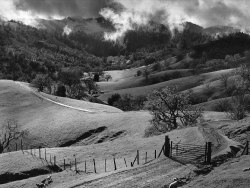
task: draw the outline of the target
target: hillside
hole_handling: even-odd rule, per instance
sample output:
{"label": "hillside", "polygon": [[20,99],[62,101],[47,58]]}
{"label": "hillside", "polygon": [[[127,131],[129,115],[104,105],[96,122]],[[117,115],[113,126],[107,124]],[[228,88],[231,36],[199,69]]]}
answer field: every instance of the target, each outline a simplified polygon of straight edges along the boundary
{"label": "hillside", "polygon": [[[143,79],[145,82],[145,78],[132,78],[132,73],[131,76],[120,81],[112,82],[105,84],[100,83],[100,85],[103,91],[108,91],[99,97],[102,100],[107,101],[107,99],[111,96],[116,93],[118,93],[122,95],[126,94],[130,94],[133,96],[147,95],[151,93],[152,91],[163,88],[169,86],[178,85],[180,91],[182,91],[190,89],[194,89],[195,93],[197,90],[197,88],[202,88],[204,92],[205,85],[208,83],[212,83],[216,81],[219,81],[221,75],[224,74],[229,73],[233,70],[229,69],[228,70],[218,71],[191,76],[175,79],[151,85],[143,86],[140,87],[139,84],[143,85]],[[128,83],[131,83],[131,85],[126,87],[126,79]],[[134,86],[136,87],[132,87],[134,82],[134,84],[138,84]],[[155,74],[159,76],[160,73]],[[128,71],[122,71],[125,72],[130,72]],[[120,89],[118,88],[123,88],[124,89]],[[114,74],[116,73],[111,73]]]}
{"label": "hillside", "polygon": [[[129,170],[125,168],[122,157],[126,156],[127,160],[132,161],[137,150],[144,152],[148,151],[149,155],[149,159],[153,157],[154,148],[159,151],[164,141],[164,135],[144,138],[145,131],[150,125],[149,121],[151,117],[149,113],[144,111],[138,112],[122,112],[115,108],[98,104],[93,104],[62,98],[58,98],[41,93],[38,93],[23,83],[10,81],[1,81],[0,85],[1,89],[0,99],[1,103],[1,121],[8,118],[15,118],[22,129],[28,129],[30,134],[28,139],[23,142],[25,146],[36,147],[40,146],[47,147],[47,155],[56,155],[58,164],[63,164],[63,158],[71,158],[76,154],[78,161],[78,168],[83,169],[85,160],[88,160],[88,169],[92,169],[90,161],[95,157],[97,161],[97,169],[103,169],[101,163],[105,157],[109,159],[116,155],[117,160],[117,164],[120,170],[118,173],[107,172],[109,173],[100,172],[96,175],[92,173],[79,179],[79,175],[75,175],[70,171],[65,171],[57,173],[50,169],[42,162],[28,154],[29,150],[22,153],[21,151],[3,154],[0,160],[0,175],[8,173],[26,173],[38,169],[44,169],[44,171],[38,172],[38,176],[30,179],[13,182],[9,184],[1,185],[0,187],[18,187],[22,186],[29,187],[33,187],[35,183],[39,181],[46,176],[39,176],[43,173],[53,172],[52,176],[54,181],[53,186],[64,187],[79,186],[87,184],[94,187],[103,182],[102,177],[104,177],[108,187],[122,185],[126,182],[112,181],[118,177],[131,178],[137,173],[139,179],[148,177],[157,172],[159,175],[159,179],[155,176],[144,185],[163,185],[169,183],[172,179],[165,180],[168,175],[162,177],[161,172],[168,168],[170,177],[174,177],[178,171],[182,171],[183,175],[188,174],[190,170],[176,162],[170,161],[166,163],[166,159],[164,158],[141,167]],[[226,139],[221,135],[208,135],[203,132],[201,127],[193,127],[172,131],[169,135],[172,141],[192,144],[196,143],[204,144],[205,140],[213,140],[215,149],[213,155],[215,156],[219,153],[230,152],[229,146],[238,147],[238,143]],[[204,118],[208,121],[222,121],[227,117],[222,113],[212,113],[206,112]],[[108,168],[112,171],[112,162],[108,160]],[[91,137],[82,137],[86,132],[90,133]],[[134,183],[138,180],[135,178],[131,185],[140,185]],[[145,169],[148,169],[148,173],[143,176]],[[37,155],[39,150],[33,150]],[[69,147],[57,147],[61,145]],[[215,140],[219,141],[217,146]]]}

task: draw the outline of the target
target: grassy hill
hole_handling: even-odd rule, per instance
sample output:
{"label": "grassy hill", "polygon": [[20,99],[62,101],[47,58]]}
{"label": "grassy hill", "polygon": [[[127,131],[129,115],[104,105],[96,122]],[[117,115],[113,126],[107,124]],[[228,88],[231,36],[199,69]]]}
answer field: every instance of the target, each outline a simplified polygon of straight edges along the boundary
{"label": "grassy hill", "polygon": [[[218,85],[220,77],[222,74],[226,74],[232,72],[232,69],[218,71],[191,76],[170,80],[165,82],[161,82],[156,84],[144,86],[135,87],[120,89],[118,88],[126,87],[126,83],[131,83],[132,86],[134,82],[135,83],[139,85],[138,81],[139,82],[143,83],[143,78],[127,78],[122,81],[107,83],[106,85],[101,83],[100,85],[103,91],[107,90],[110,92],[105,93],[98,98],[105,101],[111,96],[116,93],[118,93],[122,95],[126,94],[130,94],[133,96],[147,95],[151,93],[152,91],[163,88],[168,86],[170,87],[174,85],[178,85],[180,91],[184,91],[190,89],[194,89],[195,92],[198,92],[198,88],[202,88],[205,84],[209,84],[216,81],[215,86]],[[158,76],[162,73],[158,73],[154,76]],[[184,70],[180,70],[180,72],[182,71],[186,71]],[[145,83],[145,78],[144,81]]]}
{"label": "grassy hill", "polygon": [[[57,156],[57,164],[62,165],[65,158],[68,164],[70,160],[74,162],[74,156],[76,156],[79,169],[83,169],[87,160],[88,175],[83,172],[76,174],[69,170],[57,172],[49,167],[47,162],[30,155],[30,150],[21,151],[3,154],[0,159],[0,176],[3,177],[8,173],[8,177],[17,178],[27,175],[29,179],[23,180],[1,185],[0,187],[34,187],[35,183],[40,182],[46,175],[42,174],[52,173],[54,187],[70,187],[74,186],[79,187],[86,186],[95,187],[106,181],[108,187],[113,186],[118,187],[128,183],[126,179],[131,179],[136,174],[137,178],[130,182],[131,186],[140,185],[139,179],[144,178],[150,178],[150,181],[143,185],[153,186],[156,185],[164,185],[172,181],[172,178],[165,180],[168,177],[174,177],[179,172],[183,172],[183,176],[189,173],[191,170],[171,160],[163,158],[151,162],[147,165],[134,168],[126,168],[123,160],[125,156],[128,162],[132,162],[138,149],[141,154],[141,161],[145,161],[145,152],[148,151],[148,160],[153,160],[155,148],[159,152],[164,141],[164,135],[145,138],[145,131],[150,125],[151,116],[147,111],[131,112],[123,112],[115,108],[104,105],[90,103],[52,96],[42,93],[38,93],[23,83],[10,81],[0,81],[0,101],[1,109],[0,113],[1,121],[1,125],[6,118],[16,118],[21,129],[28,129],[30,134],[24,142],[25,146],[36,148],[39,146],[47,147],[46,152],[48,156]],[[206,139],[203,134],[198,127],[190,127],[183,129],[175,130],[168,134],[172,141],[193,144],[204,144]],[[221,121],[226,118],[224,114],[217,113],[205,112],[204,120]],[[113,173],[113,162],[112,160],[115,155],[119,171]],[[98,170],[98,174],[93,174],[92,158],[96,158],[96,166]],[[108,172],[104,172],[103,162],[106,157]],[[28,174],[32,172],[36,172],[37,177],[32,177]],[[228,142],[223,141],[222,149],[226,147]],[[31,151],[38,156],[38,149]],[[167,170],[166,176],[162,176],[162,172]],[[124,181],[117,180],[124,177]],[[44,155],[44,149],[42,149],[42,155]],[[144,174],[145,169],[149,172]],[[154,176],[151,174],[159,174]]]}

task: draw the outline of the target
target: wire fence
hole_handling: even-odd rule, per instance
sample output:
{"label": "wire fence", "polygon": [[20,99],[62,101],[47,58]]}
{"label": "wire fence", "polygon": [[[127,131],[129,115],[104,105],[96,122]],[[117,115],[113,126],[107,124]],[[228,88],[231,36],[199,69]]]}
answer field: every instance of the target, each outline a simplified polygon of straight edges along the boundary
{"label": "wire fence", "polygon": [[[37,148],[33,148],[30,146],[24,145],[23,141],[21,140],[11,145],[12,151],[16,151],[20,150],[31,155],[36,159],[45,161],[48,166],[54,169],[59,170],[72,170],[77,173],[81,172],[88,173],[99,173],[115,171],[120,169],[129,168],[141,165],[144,165],[157,159],[162,155],[184,163],[211,163],[211,143],[209,142],[204,145],[196,145],[181,143],[177,143],[171,142],[167,135],[165,141],[163,145],[160,149],[144,150],[138,150],[133,154],[114,156],[108,156],[100,158],[89,158],[85,159],[82,157],[74,155],[70,158],[66,158],[59,157],[53,153],[50,148],[43,148],[41,147]],[[10,149],[6,149],[5,152],[11,152]],[[246,149],[247,154],[249,149]]]}
{"label": "wire fence", "polygon": [[39,160],[45,162],[44,164],[54,170],[57,171],[69,170],[74,171],[77,173],[81,173],[82,172],[87,174],[90,173],[104,173],[138,166],[147,164],[155,160],[160,157],[163,153],[162,147],[161,149],[143,150],[138,150],[131,154],[115,156],[108,156],[100,158],[85,159],[81,156],[74,155],[71,158],[67,157],[63,158],[58,156],[49,148],[43,148],[41,147],[37,148],[33,148],[29,146],[23,144],[23,140],[21,140],[11,145],[13,146],[9,147],[12,148],[11,151],[8,147],[3,153],[8,153],[18,151],[22,151],[23,154],[27,154],[31,155],[34,159]]}

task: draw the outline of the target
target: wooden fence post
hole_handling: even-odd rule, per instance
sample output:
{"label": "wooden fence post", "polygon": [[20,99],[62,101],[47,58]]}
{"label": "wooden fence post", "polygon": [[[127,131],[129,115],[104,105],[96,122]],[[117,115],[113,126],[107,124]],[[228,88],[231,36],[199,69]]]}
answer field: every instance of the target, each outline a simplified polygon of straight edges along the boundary
{"label": "wooden fence post", "polygon": [[139,150],[137,150],[137,165],[139,165],[139,161],[140,159],[139,154]]}
{"label": "wooden fence post", "polygon": [[39,157],[41,160],[41,147],[39,145]]}
{"label": "wooden fence post", "polygon": [[56,166],[56,156],[54,156],[54,166]]}
{"label": "wooden fence post", "polygon": [[107,172],[106,159],[105,157],[105,172]]}
{"label": "wooden fence post", "polygon": [[23,152],[23,147],[22,138],[21,141],[21,149]]}
{"label": "wooden fence post", "polygon": [[172,158],[172,153],[173,145],[173,141],[171,141],[170,151],[170,155]]}
{"label": "wooden fence post", "polygon": [[46,151],[46,147],[45,150],[45,161],[47,161],[46,154],[47,156]]}
{"label": "wooden fence post", "polygon": [[87,164],[85,159],[85,173],[87,173]]}
{"label": "wooden fence post", "polygon": [[205,148],[205,161],[203,162],[207,163],[207,153],[208,143],[206,141]]}
{"label": "wooden fence post", "polygon": [[176,157],[178,154],[178,143],[176,146]]}
{"label": "wooden fence post", "polygon": [[75,170],[77,174],[77,160],[75,156]]}
{"label": "wooden fence post", "polygon": [[212,143],[210,142],[208,142],[207,147],[207,163],[210,164],[211,164],[212,148]]}
{"label": "wooden fence post", "polygon": [[147,153],[146,151],[145,160],[145,165],[147,162]]}
{"label": "wooden fence post", "polygon": [[95,159],[93,159],[94,168],[94,172],[97,173],[96,168],[96,166]]}
{"label": "wooden fence post", "polygon": [[71,159],[69,164],[70,166],[70,171],[71,169]]}
{"label": "wooden fence post", "polygon": [[155,160],[157,157],[157,151],[155,149]]}
{"label": "wooden fence post", "polygon": [[117,170],[116,161],[114,156],[113,161],[114,159],[114,170]]}
{"label": "wooden fence post", "polygon": [[165,147],[164,154],[166,157],[170,157],[170,140],[168,136],[165,136],[165,145],[164,143]]}
{"label": "wooden fence post", "polygon": [[249,141],[247,141],[246,148],[246,155],[250,154],[249,153]]}
{"label": "wooden fence post", "polygon": [[127,163],[125,158],[124,159],[125,165],[127,168]]}

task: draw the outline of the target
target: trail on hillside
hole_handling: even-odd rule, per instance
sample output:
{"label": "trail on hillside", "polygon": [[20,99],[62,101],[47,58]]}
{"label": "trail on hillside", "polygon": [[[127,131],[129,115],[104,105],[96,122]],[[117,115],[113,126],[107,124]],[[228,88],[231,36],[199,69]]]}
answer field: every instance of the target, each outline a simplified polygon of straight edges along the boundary
{"label": "trail on hillside", "polygon": [[43,99],[58,105],[72,109],[85,112],[90,113],[96,113],[93,111],[81,108],[74,107],[69,105],[66,105],[62,103],[57,102],[48,98],[43,96],[37,92],[33,90],[33,89],[21,82],[15,82],[15,83],[28,90],[38,97],[38,98]]}
{"label": "trail on hillside", "polygon": [[232,140],[231,140],[217,131],[217,130],[208,123],[203,123],[198,126],[199,131],[200,131],[207,142],[212,142],[212,153],[213,157],[223,154],[225,154],[231,151],[230,146],[237,147],[241,146],[240,145],[240,144]]}

